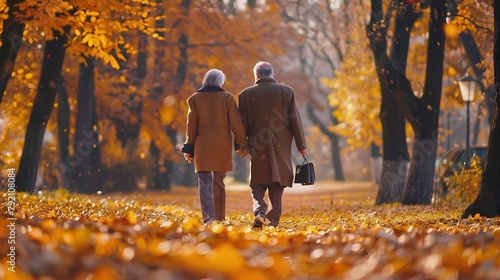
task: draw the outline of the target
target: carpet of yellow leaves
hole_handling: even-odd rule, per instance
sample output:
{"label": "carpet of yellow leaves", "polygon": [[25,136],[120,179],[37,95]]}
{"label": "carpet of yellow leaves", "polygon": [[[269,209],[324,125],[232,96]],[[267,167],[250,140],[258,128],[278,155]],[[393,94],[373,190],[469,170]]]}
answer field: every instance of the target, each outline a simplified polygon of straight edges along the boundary
{"label": "carpet of yellow leaves", "polygon": [[[285,193],[285,207],[280,226],[252,230],[251,199],[248,191],[227,191],[227,220],[206,227],[202,226],[196,189],[175,188],[172,192],[146,192],[130,194],[88,195],[70,194],[63,190],[32,195],[17,194],[16,223],[16,272],[9,271],[6,253],[8,232],[6,216],[0,216],[0,244],[1,252],[0,279],[219,279],[255,280],[276,279],[500,279],[500,220],[477,216],[463,220],[459,218],[463,208],[455,207],[383,205],[373,207],[374,190],[352,191],[343,194],[325,191]],[[0,210],[5,214],[6,194],[0,197]]]}

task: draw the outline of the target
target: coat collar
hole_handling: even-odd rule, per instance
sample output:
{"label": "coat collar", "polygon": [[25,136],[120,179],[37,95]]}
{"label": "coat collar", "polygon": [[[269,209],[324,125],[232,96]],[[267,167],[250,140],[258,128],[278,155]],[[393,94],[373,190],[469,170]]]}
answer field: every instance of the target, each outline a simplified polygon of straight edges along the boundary
{"label": "coat collar", "polygon": [[204,86],[200,88],[196,91],[199,92],[211,92],[226,91],[221,87]]}
{"label": "coat collar", "polygon": [[255,84],[259,84],[261,83],[268,82],[279,83],[273,78],[267,77],[263,77],[258,79],[255,81]]}

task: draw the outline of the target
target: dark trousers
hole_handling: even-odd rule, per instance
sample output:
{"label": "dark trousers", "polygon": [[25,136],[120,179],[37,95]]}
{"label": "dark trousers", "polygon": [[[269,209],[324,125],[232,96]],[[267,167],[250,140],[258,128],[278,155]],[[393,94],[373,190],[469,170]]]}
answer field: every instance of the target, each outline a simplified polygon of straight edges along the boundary
{"label": "dark trousers", "polygon": [[226,175],[226,172],[220,171],[200,171],[198,174],[198,188],[200,203],[201,210],[204,224],[212,220],[216,220],[221,221],[225,219],[225,207],[226,199],[225,186],[223,181]]}
{"label": "dark trousers", "polygon": [[[280,185],[280,184],[276,182],[269,184],[250,184],[253,201],[253,211],[256,216],[260,213],[264,214],[271,222],[271,226],[277,226],[279,223],[282,211],[282,198],[283,192],[285,187]],[[267,212],[268,206],[265,201],[265,192],[268,191],[269,200],[272,208],[269,212]]]}

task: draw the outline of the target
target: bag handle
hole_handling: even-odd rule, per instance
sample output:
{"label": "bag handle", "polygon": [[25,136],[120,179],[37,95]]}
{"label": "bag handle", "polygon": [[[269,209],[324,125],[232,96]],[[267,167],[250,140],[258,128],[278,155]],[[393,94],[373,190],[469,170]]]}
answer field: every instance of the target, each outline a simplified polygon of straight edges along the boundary
{"label": "bag handle", "polygon": [[306,165],[304,164],[308,163],[308,161],[306,157],[304,156],[303,155],[304,160],[302,164],[300,165]]}

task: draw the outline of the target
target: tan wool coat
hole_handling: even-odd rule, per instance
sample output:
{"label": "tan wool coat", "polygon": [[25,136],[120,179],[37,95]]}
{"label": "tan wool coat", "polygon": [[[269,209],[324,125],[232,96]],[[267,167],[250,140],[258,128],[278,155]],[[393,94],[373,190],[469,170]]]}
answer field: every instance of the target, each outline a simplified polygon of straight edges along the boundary
{"label": "tan wool coat", "polygon": [[293,168],[291,154],[292,142],[294,138],[297,150],[300,151],[306,148],[304,133],[300,115],[296,104],[294,91],[291,87],[280,84],[273,78],[259,78],[254,85],[243,90],[239,95],[239,109],[248,137],[248,142],[251,159],[251,184],[266,184],[278,182],[283,186],[291,187],[293,183]]}
{"label": "tan wool coat", "polygon": [[235,141],[239,144],[242,149],[247,149],[246,133],[239,114],[234,97],[231,93],[221,90],[217,91],[196,92],[187,99],[188,109],[186,136],[185,144],[194,145],[194,163],[196,172],[203,171],[229,171],[233,170],[232,156],[233,146],[232,131],[235,136]]}

